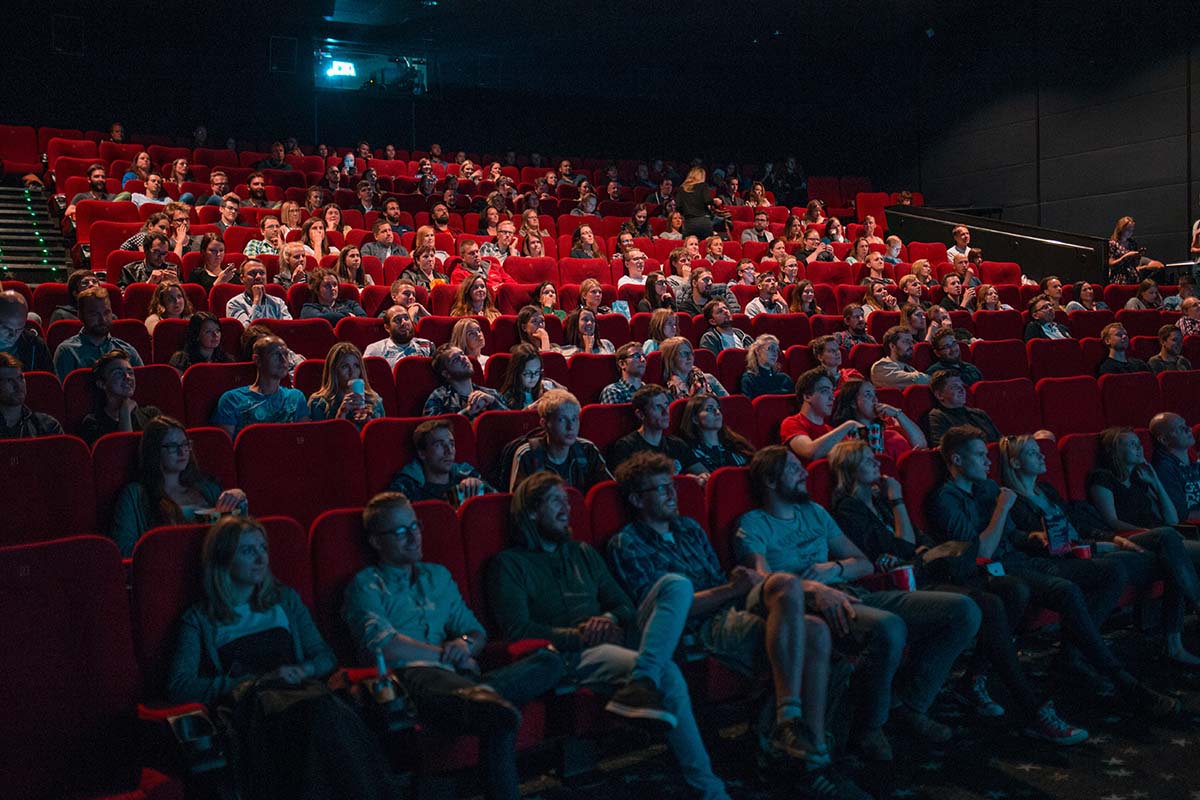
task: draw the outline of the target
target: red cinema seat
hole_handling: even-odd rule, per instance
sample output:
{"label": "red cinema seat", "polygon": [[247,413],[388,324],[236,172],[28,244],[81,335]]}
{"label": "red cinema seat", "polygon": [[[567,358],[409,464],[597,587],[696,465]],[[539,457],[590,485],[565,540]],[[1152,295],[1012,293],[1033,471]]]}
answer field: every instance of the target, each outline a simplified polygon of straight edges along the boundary
{"label": "red cinema seat", "polygon": [[234,362],[230,363],[206,363],[193,365],[186,370],[181,379],[181,383],[184,399],[186,421],[189,427],[210,425],[220,397],[225,392],[235,388],[252,385],[258,372],[253,362]]}
{"label": "red cinema seat", "polygon": [[1074,433],[1087,433],[1099,431],[1106,427],[1104,417],[1101,411],[1100,393],[1095,379],[1088,376],[1046,378],[1038,381],[1035,385],[1044,425],[1058,436]]}
{"label": "red cinema seat", "polygon": [[1025,344],[1018,338],[990,340],[980,338],[970,345],[970,360],[981,372],[986,380],[1003,380],[1028,377],[1028,368]]}
{"label": "red cinema seat", "polygon": [[872,365],[883,357],[883,346],[879,344],[871,344],[861,343],[854,345],[851,349],[846,366],[856,369],[864,376],[869,379]]}
{"label": "red cinema seat", "polygon": [[[179,621],[187,609],[202,599],[202,547],[209,525],[161,526],[145,533],[134,547],[131,582],[136,655],[142,671],[146,695],[150,698],[165,697],[168,671],[174,651]],[[306,532],[290,517],[257,517],[263,528],[268,542],[270,570],[280,582],[293,589],[308,606],[312,606],[311,570]]]}
{"label": "red cinema seat", "polygon": [[90,159],[94,161],[100,160],[96,142],[84,139],[73,139],[54,137],[47,142],[46,153],[48,163],[54,165],[57,159],[61,157],[67,157],[77,159]]}
{"label": "red cinema seat", "polygon": [[[637,428],[639,423],[630,403],[607,405],[595,404],[584,407],[581,413],[579,431],[580,436],[593,442],[602,453],[606,452],[611,443]],[[611,470],[616,465],[609,465]]]}
{"label": "red cinema seat", "polygon": [[1163,406],[1158,381],[1152,372],[1113,374],[1101,376],[1097,379],[1105,421],[1109,426],[1147,428],[1150,420]]}
{"label": "red cinema seat", "polygon": [[1036,382],[1044,378],[1064,377],[1090,375],[1085,368],[1079,342],[1074,339],[1033,339],[1026,342],[1026,349],[1030,377]]}
{"label": "red cinema seat", "polygon": [[508,444],[521,438],[541,424],[536,410],[525,410],[503,410],[487,411],[479,415],[474,421],[475,443],[477,460],[476,465],[482,474],[500,490],[508,487],[497,485],[501,475],[507,473],[509,465],[501,463],[502,452]]}
{"label": "red cinema seat", "polygon": [[[519,283],[536,285],[544,281],[549,281],[557,285],[560,281],[558,264],[552,257],[539,257],[511,256],[504,261],[504,270]],[[608,282],[610,278],[606,277],[602,282]]]}
{"label": "red cinema seat", "polygon": [[53,372],[43,371],[23,372],[26,383],[26,398],[25,403],[31,410],[51,415],[61,423],[65,421],[65,409],[63,392],[61,383]]}
{"label": "red cinema seat", "polygon": [[1064,436],[1058,441],[1058,449],[1061,461],[1063,480],[1066,490],[1065,499],[1079,501],[1087,501],[1086,480],[1089,473],[1095,468],[1098,457],[1100,436],[1098,432],[1092,433],[1077,433]]}
{"label": "red cinema seat", "polygon": [[422,416],[424,405],[430,394],[440,385],[440,381],[433,373],[431,368],[432,358],[423,356],[410,356],[399,360],[394,368],[393,375],[396,388],[396,414],[401,417]]}
{"label": "red cinema seat", "polygon": [[902,393],[903,400],[900,407],[910,419],[919,423],[924,416],[933,408],[933,397],[929,385],[912,385],[904,389]]}
{"label": "red cinema seat", "polygon": [[986,380],[978,382],[972,387],[973,405],[986,412],[1002,435],[1012,435],[1032,433],[1044,427],[1033,383],[1027,377],[1003,380]]}
{"label": "red cinema seat", "polygon": [[1099,366],[1108,356],[1108,349],[1099,338],[1085,338],[1078,340],[1082,363],[1082,374],[1090,376],[1096,376]]}
{"label": "red cinema seat", "polygon": [[360,351],[364,351],[368,345],[376,341],[386,338],[383,319],[376,317],[345,317],[338,322],[334,329],[334,334],[338,341],[345,341],[353,343]]}
{"label": "red cinema seat", "polygon": [[0,750],[0,766],[6,798],[59,798],[184,800],[184,786],[156,771],[142,768],[137,728],[131,724],[140,692],[140,678],[134,650],[124,568],[114,543],[91,535],[26,546],[0,548],[0,606],[5,610],[4,647],[0,653],[0,671],[7,677],[0,685],[0,738],[7,746]]}
{"label": "red cinema seat", "polygon": [[[239,482],[250,500],[250,511],[257,515],[281,514],[291,516],[305,527],[328,507],[362,505],[365,493],[361,444],[357,428],[346,420],[338,419],[320,422],[251,425],[240,431],[235,442],[235,454]],[[289,465],[285,473],[280,472],[280,464]]]}
{"label": "red cinema seat", "polygon": [[926,514],[926,503],[930,495],[943,481],[945,477],[944,467],[938,451],[926,449],[914,449],[902,454],[898,461],[899,478],[903,488],[903,492],[913,525],[922,529],[928,529]]}
{"label": "red cinema seat", "polygon": [[538,284],[532,283],[519,283],[517,284],[502,284],[498,289],[496,295],[496,303],[502,314],[507,315],[515,315],[526,305],[536,305],[536,300],[532,295]]}
{"label": "red cinema seat", "polygon": [[1080,339],[1094,337],[1098,338],[1103,328],[1109,324],[1115,321],[1115,313],[1110,310],[1098,310],[1096,311],[1073,311],[1068,314],[1068,323],[1072,334]]}
{"label": "red cinema seat", "polygon": [[752,319],[750,333],[756,337],[762,335],[774,335],[780,342],[781,350],[787,350],[791,345],[806,344],[812,337],[808,317],[802,314],[759,314]]}
{"label": "red cinema seat", "polygon": [[707,527],[710,541],[723,567],[729,571],[736,563],[733,545],[738,521],[742,514],[757,507],[752,494],[748,467],[723,467],[712,473],[705,488],[705,494],[709,515]]}
{"label": "red cinema seat", "polygon": [[0,125],[0,172],[16,175],[32,172],[41,174],[42,168],[36,133],[32,126]]}
{"label": "red cinema seat", "polygon": [[[606,481],[593,486],[586,496],[586,504],[590,528],[592,545],[602,553],[606,553],[608,542],[629,520],[627,509],[614,481]],[[708,515],[704,490],[696,479],[689,475],[675,475],[674,482],[676,487],[678,510],[681,515],[692,517],[702,526],[707,525]]]}
{"label": "red cinema seat", "polygon": [[985,260],[980,263],[980,278],[983,283],[995,285],[1019,285],[1021,281],[1021,268],[1019,263],[1013,262],[998,262]]}
{"label": "red cinema seat", "polygon": [[67,536],[96,532],[95,497],[90,452],[82,440],[72,436],[51,436],[37,439],[17,439],[0,441],[0,479],[5,486],[21,486],[20,502],[14,502],[6,512],[0,546],[26,543]]}
{"label": "red cinema seat", "polygon": [[[603,284],[610,284],[615,286],[610,266],[606,260],[602,258],[591,259],[566,257],[559,260],[559,276],[560,285],[573,284],[579,284],[587,278],[595,278]],[[567,307],[564,302],[563,307]]]}
{"label": "red cinema seat", "polygon": [[746,350],[735,348],[726,348],[716,355],[717,367],[714,373],[720,383],[731,393],[740,393],[740,381],[746,366]]}
{"label": "red cinema seat", "polygon": [[338,342],[330,325],[327,320],[314,318],[286,320],[265,319],[257,321],[285,340],[290,349],[308,358],[324,358],[332,346]]}
{"label": "red cinema seat", "polygon": [[1157,337],[1158,328],[1164,324],[1161,313],[1156,309],[1139,310],[1121,309],[1116,311],[1115,319],[1125,327],[1130,337],[1141,336]]}
{"label": "red cinema seat", "polygon": [[476,456],[474,431],[466,417],[456,414],[437,417],[380,418],[371,421],[363,428],[362,435],[366,489],[368,497],[385,490],[398,470],[416,457],[412,434],[420,424],[433,419],[444,420],[450,424],[455,442],[455,462],[475,463]]}
{"label": "red cinema seat", "polygon": [[932,265],[936,266],[947,261],[947,246],[941,243],[917,242],[909,242],[906,247],[911,263],[921,259],[928,259]]}
{"label": "red cinema seat", "polygon": [[1022,339],[1024,327],[1020,313],[1014,310],[1002,310],[998,311],[977,311],[974,315],[975,333],[978,338],[987,340]]}
{"label": "red cinema seat", "polygon": [[619,380],[620,374],[614,354],[606,354],[578,353],[567,360],[567,378],[566,385],[584,406],[599,402],[601,392],[606,386]]}
{"label": "red cinema seat", "polygon": [[1183,416],[1190,426],[1200,422],[1200,369],[1190,371],[1168,371],[1160,373],[1158,377],[1162,401],[1161,410],[1175,413]]}
{"label": "red cinema seat", "polygon": [[798,412],[798,403],[795,396],[779,395],[764,395],[753,399],[754,412],[757,422],[755,436],[751,441],[758,448],[779,443],[779,433],[780,425],[783,419]]}

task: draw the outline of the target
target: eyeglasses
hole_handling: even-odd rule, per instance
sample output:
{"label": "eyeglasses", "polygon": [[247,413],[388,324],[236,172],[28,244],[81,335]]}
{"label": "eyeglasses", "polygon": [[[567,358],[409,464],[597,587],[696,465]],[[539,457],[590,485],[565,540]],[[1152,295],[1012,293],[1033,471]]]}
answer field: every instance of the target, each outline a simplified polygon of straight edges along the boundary
{"label": "eyeglasses", "polygon": [[188,452],[192,450],[193,444],[191,440],[187,440],[177,443],[164,443],[160,445],[160,449],[169,454],[179,455]]}
{"label": "eyeglasses", "polygon": [[415,520],[407,526],[400,526],[391,530],[371,533],[374,536],[393,536],[399,539],[411,539],[421,534],[423,527],[420,520]]}
{"label": "eyeglasses", "polygon": [[529,379],[539,378],[545,373],[541,368],[537,370],[526,370],[521,373],[522,377]]}

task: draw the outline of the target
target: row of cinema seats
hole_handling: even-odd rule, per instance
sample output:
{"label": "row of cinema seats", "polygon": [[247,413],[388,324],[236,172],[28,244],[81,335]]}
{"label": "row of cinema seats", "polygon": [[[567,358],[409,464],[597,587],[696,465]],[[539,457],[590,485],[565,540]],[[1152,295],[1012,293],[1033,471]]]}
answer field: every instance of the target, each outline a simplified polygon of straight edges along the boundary
{"label": "row of cinema seats", "polygon": [[[204,526],[178,526],[152,530],[137,543],[129,572],[132,590],[127,596],[121,560],[111,541],[87,536],[0,548],[0,600],[9,618],[0,670],[12,677],[0,691],[6,711],[0,726],[0,769],[15,796],[58,796],[78,777],[123,779],[154,800],[183,797],[179,780],[140,765],[138,755],[112,746],[129,738],[128,717],[137,703],[143,721],[161,721],[167,714],[195,710],[195,706],[169,708],[163,702],[166,671],[173,651],[176,621],[199,597],[199,565]],[[339,615],[342,594],[351,577],[370,562],[360,518],[362,499],[329,495],[309,525],[284,516],[264,516],[273,572],[303,599],[343,665],[355,664],[352,647]],[[437,500],[414,504],[426,532],[423,543],[424,559],[445,565],[493,638],[497,634],[483,587],[487,561],[505,546],[508,494],[471,498],[457,511]],[[747,468],[719,469],[703,490],[689,476],[676,477],[680,510],[704,524],[724,567],[732,566],[732,538],[739,515],[753,507]],[[596,736],[607,724],[592,693],[580,691],[540,699],[525,709],[517,746],[520,752],[562,738]],[[573,535],[603,551],[607,540],[627,522],[614,482],[594,486],[585,498],[571,489]],[[405,765],[424,773],[450,771],[476,764],[479,752],[475,740],[416,734],[404,741]],[[1081,499],[1083,477],[1094,461],[1099,437],[1090,434],[1065,436],[1058,445],[1042,442],[1051,469],[1047,476],[1068,498]],[[693,658],[685,669],[696,698],[705,704],[736,699],[749,688],[744,680],[709,658]],[[912,451],[900,460],[901,479],[916,523],[922,525],[924,499],[938,481],[939,467],[935,451]],[[817,502],[829,503],[829,472],[824,461],[814,463],[809,485]],[[488,654],[497,661],[518,651],[521,644],[493,641]],[[1027,622],[1032,625],[1053,621],[1053,615],[1034,610]],[[129,768],[123,776],[111,775],[119,767]],[[1141,599],[1130,592],[1123,603]],[[1161,594],[1159,584],[1147,596]]]}
{"label": "row of cinema seats", "polygon": [[[253,369],[244,365],[200,365],[192,369],[209,371],[203,403],[189,396],[188,403],[155,401],[166,412],[188,422],[199,463],[225,486],[240,485],[249,495],[254,514],[290,514],[306,524],[330,503],[355,504],[386,487],[397,469],[412,458],[411,433],[424,419],[419,411],[369,422],[360,433],[347,421],[249,426],[232,443],[222,430],[205,426],[223,390],[248,382]],[[24,541],[68,534],[108,531],[117,491],[136,476],[138,433],[113,433],[100,438],[92,449],[72,435],[0,442],[0,479],[7,485],[24,485],[21,504],[10,510],[10,534]],[[969,403],[987,411],[1002,434],[1026,433],[1046,427],[1060,437],[1094,434],[1113,424],[1144,429],[1157,411],[1179,412],[1191,425],[1200,425],[1200,371],[1152,374],[1044,378],[1035,385],[1027,378],[978,382],[970,391]],[[503,446],[538,426],[537,412],[531,410],[487,411],[472,422],[452,414],[459,459],[477,465],[486,476],[497,472]],[[759,447],[778,442],[780,421],[799,410],[794,395],[767,395],[750,400],[739,394],[720,399],[726,424]],[[592,402],[583,406],[579,434],[603,448],[638,425],[629,404],[603,405]],[[928,387],[916,386],[904,390],[878,390],[880,401],[901,407],[912,418],[919,421],[933,405]],[[673,429],[677,429],[685,402],[677,400],[671,407]],[[328,453],[339,453],[338,470],[329,469]],[[77,400],[67,430],[78,423],[80,404]],[[279,464],[290,465],[282,476]],[[413,382],[423,373],[414,370]]]}

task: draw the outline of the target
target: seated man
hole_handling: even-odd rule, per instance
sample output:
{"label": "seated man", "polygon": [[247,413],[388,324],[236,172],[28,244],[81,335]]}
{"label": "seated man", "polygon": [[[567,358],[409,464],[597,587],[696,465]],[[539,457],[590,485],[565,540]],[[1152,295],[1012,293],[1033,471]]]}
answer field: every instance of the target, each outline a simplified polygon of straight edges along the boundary
{"label": "seated man", "polygon": [[504,269],[502,265],[481,257],[479,244],[471,239],[464,239],[459,246],[460,262],[451,273],[450,284],[457,285],[476,275],[481,275],[485,278],[489,292],[494,294],[502,283],[518,283]]}
{"label": "seated man", "polygon": [[479,253],[480,257],[493,258],[503,264],[507,257],[511,255],[520,256],[520,251],[516,244],[516,225],[510,220],[502,220],[497,226],[497,233],[494,240],[483,244],[480,248]]}
{"label": "seated man", "polygon": [[940,281],[943,296],[939,304],[948,311],[961,311],[974,312],[976,289],[972,287],[964,287],[962,280],[956,272],[947,272]]}
{"label": "seated man", "polygon": [[768,243],[774,240],[774,234],[769,230],[769,215],[764,211],[756,211],[753,220],[754,224],[752,228],[744,230],[740,238],[740,243],[753,242]]}
{"label": "seated man", "polygon": [[832,336],[839,347],[845,350],[850,350],[856,344],[864,343],[869,344],[877,344],[876,340],[866,331],[866,316],[861,304],[851,303],[843,307],[842,313],[844,330],[835,332]]}
{"label": "seated man", "polygon": [[71,200],[64,213],[66,217],[73,221],[76,216],[76,208],[79,203],[85,200],[107,201],[112,202],[118,195],[107,192],[107,173],[105,168],[102,164],[96,163],[88,167],[86,175],[88,179],[89,187],[87,191],[77,193]]}
{"label": "seated man", "polygon": [[1040,294],[1031,300],[1028,305],[1030,321],[1027,325],[1024,332],[1024,341],[1041,338],[1058,339],[1073,338],[1070,329],[1055,321],[1055,309],[1053,300],[1044,294]]}
{"label": "seated man", "polygon": [[933,373],[930,388],[935,404],[922,421],[922,426],[932,447],[938,447],[944,434],[951,428],[963,425],[970,425],[979,429],[988,443],[998,442],[1001,434],[985,411],[966,405],[967,392],[966,385],[958,371],[950,369],[943,369]]}
{"label": "seated man", "polygon": [[147,204],[166,204],[170,199],[164,188],[164,182],[162,174],[156,170],[150,170],[144,182],[144,188],[142,192],[135,192],[130,195],[130,201],[137,207]]}
{"label": "seated man", "polygon": [[273,143],[270,148],[270,155],[266,158],[254,163],[253,168],[257,170],[292,170],[292,166],[286,161],[286,155],[283,143],[278,141]]}
{"label": "seated man", "polygon": [[[223,170],[218,168],[210,170],[210,187],[208,193],[201,193],[195,202],[197,206],[206,205],[221,206],[224,198],[231,190],[228,180],[228,174]],[[240,198],[238,203],[240,207]]]}
{"label": "seated man", "polygon": [[1098,366],[1096,372],[1097,377],[1108,374],[1122,374],[1138,372],[1151,372],[1150,368],[1146,361],[1128,356],[1129,336],[1127,331],[1121,323],[1111,323],[1103,328],[1100,335],[1101,340],[1108,349],[1108,355]]}
{"label": "seated man", "polygon": [[389,491],[401,492],[412,501],[429,500],[444,500],[456,506],[470,497],[497,491],[483,480],[478,470],[471,464],[455,461],[455,440],[452,426],[447,420],[426,420],[417,426],[412,436],[416,457],[397,471],[388,487]]}
{"label": "seated man", "polygon": [[831,380],[835,393],[845,380],[866,380],[864,376],[856,369],[842,366],[844,358],[842,349],[833,335],[824,335],[813,338],[809,343],[809,348],[819,368],[823,370]]}
{"label": "seated man", "polygon": [[912,385],[928,385],[931,377],[911,366],[915,345],[911,331],[895,325],[886,332],[883,339],[884,357],[873,364],[870,373],[870,381],[877,388],[894,388],[902,390]]}
{"label": "seated man", "polygon": [[569,485],[585,494],[595,484],[612,478],[603,456],[592,442],[578,436],[581,407],[576,397],[566,390],[555,389],[544,392],[537,404],[542,431],[529,437],[515,448],[511,462],[509,491],[513,491],[524,479],[535,472],[546,470],[556,473]]}
{"label": "seated man", "polygon": [[226,316],[236,319],[246,326],[259,319],[292,319],[289,309],[284,301],[269,294],[266,290],[266,281],[267,271],[264,263],[256,258],[249,258],[241,263],[241,275],[244,292],[231,298],[226,304]]}
{"label": "seated man", "polygon": [[778,288],[778,280],[774,273],[768,271],[764,271],[755,275],[755,282],[760,294],[747,303],[745,310],[746,315],[752,318],[759,314],[783,314],[788,312],[788,306]]}
{"label": "seated man", "polygon": [[1155,415],[1150,422],[1150,431],[1153,442],[1152,465],[1163,487],[1173,503],[1180,521],[1200,519],[1200,463],[1192,455],[1195,439],[1185,419],[1177,414],[1165,412]]}
{"label": "seated man", "polygon": [[1117,687],[1117,697],[1131,708],[1145,708],[1154,717],[1171,716],[1178,710],[1178,701],[1143,684],[1127,671],[1102,638],[1099,627],[1115,606],[1127,583],[1122,567],[1112,559],[1055,558],[1029,553],[1045,553],[1047,531],[1020,531],[1009,516],[1018,495],[988,478],[990,461],[983,435],[977,428],[962,426],[945,431],[939,448],[949,476],[928,499],[928,532],[935,540],[977,543],[978,557],[1000,563],[1004,574],[1020,577],[1029,586],[1031,606],[1050,609],[1061,615],[1061,636],[1070,644],[1061,667],[1090,678],[1097,689],[1107,680]]}
{"label": "seated man", "polygon": [[220,216],[216,223],[219,232],[224,236],[230,228],[241,225],[238,216],[240,211],[241,201],[240,197],[232,192],[228,192],[219,198],[219,202],[213,205],[219,205],[220,211]]}
{"label": "seated man", "polygon": [[0,352],[0,439],[30,438],[60,434],[64,433],[61,423],[50,415],[33,411],[25,405],[27,389],[22,362],[8,352]]}
{"label": "seated man", "polygon": [[[804,614],[804,582],[782,571],[768,576],[745,566],[737,566],[726,576],[703,528],[692,518],[679,514],[671,462],[659,453],[640,453],[618,468],[618,485],[631,514],[631,521],[608,542],[609,554],[615,574],[635,602],[645,603],[666,578],[674,575],[690,582],[693,592],[687,628],[708,652],[750,676],[769,666],[776,705],[769,732],[759,731],[760,746],[767,761],[801,767],[801,780],[815,797],[867,798],[854,784],[831,771],[825,726],[830,650],[829,628],[816,616]],[[834,592],[814,583],[812,590],[821,610],[834,601]]]}
{"label": "seated man", "polygon": [[[924,591],[867,591],[847,582],[871,574],[875,567],[845,535],[827,511],[809,498],[806,485],[807,471],[794,454],[779,445],[759,449],[750,464],[750,484],[760,507],[741,516],[734,544],[739,560],[763,576],[781,572],[804,578],[803,585],[837,641],[860,648],[853,690],[859,701],[859,718],[851,738],[870,760],[891,761],[891,747],[881,728],[892,713],[914,735],[940,744],[949,740],[953,731],[927,715],[957,656],[972,642],[981,620],[980,608],[961,594]],[[891,687],[907,643],[909,655],[894,704]]]}
{"label": "seated man", "polygon": [[410,252],[399,243],[397,235],[388,221],[382,217],[378,217],[372,225],[373,240],[362,245],[359,252],[363,256],[371,256],[379,259],[382,264],[389,256],[408,256]]}
{"label": "seated man", "polygon": [[733,327],[732,314],[723,299],[713,299],[704,306],[703,315],[709,327],[701,336],[699,346],[716,354],[725,349],[747,349],[753,341],[753,337],[741,330]]}
{"label": "seated man", "polygon": [[970,257],[969,253],[956,253],[951,256],[951,261],[954,274],[958,275],[965,289],[976,288],[980,286],[982,282],[976,275],[970,261]]}
{"label": "seated man", "polygon": [[479,735],[482,762],[486,774],[485,797],[491,800],[519,800],[515,752],[516,734],[522,717],[518,708],[555,687],[563,674],[562,658],[546,648],[484,676],[476,659],[487,641],[484,629],[464,601],[449,570],[438,564],[422,562],[422,526],[406,496],[388,491],[375,496],[363,510],[363,528],[378,563],[359,572],[346,588],[342,615],[357,648],[360,665],[371,665],[382,659],[399,680],[421,723],[444,733]]}
{"label": "seated man", "polygon": [[401,216],[402,212],[400,201],[394,196],[389,196],[384,199],[382,217],[390,226],[397,242],[404,233],[412,232],[412,228],[404,224]]}
{"label": "seated man", "polygon": [[674,474],[693,474],[706,481],[708,475],[707,470],[696,458],[690,447],[681,439],[668,433],[670,426],[670,395],[661,385],[649,384],[638,389],[632,399],[634,413],[641,424],[637,429],[617,439],[609,446],[606,460],[613,471],[636,453],[648,451],[662,454],[671,460],[674,466]]}
{"label": "seated man", "polygon": [[171,251],[170,242],[167,235],[154,231],[147,233],[142,242],[143,260],[127,264],[122,268],[118,281],[119,286],[123,289],[132,283],[158,283],[167,278],[179,280],[179,271],[176,265],[166,261],[167,254]]}
{"label": "seated man", "polygon": [[381,357],[387,360],[390,366],[394,368],[396,364],[401,358],[414,355],[430,357],[435,347],[431,341],[415,336],[415,324],[406,309],[398,305],[393,305],[385,313],[384,327],[387,337],[369,344],[363,353],[364,357]]}
{"label": "seated man", "polygon": [[68,338],[58,345],[53,356],[54,373],[63,381],[72,370],[83,368],[91,368],[100,357],[114,350],[120,350],[125,352],[131,365],[135,367],[144,365],[141,356],[133,345],[110,335],[113,315],[108,291],[102,286],[96,286],[80,293],[77,299],[82,328],[80,332]]}
{"label": "seated man", "polygon": [[863,426],[854,419],[848,419],[835,428],[828,424],[834,405],[833,383],[824,368],[815,368],[804,373],[797,379],[796,386],[797,399],[800,404],[800,411],[796,414],[785,418],[780,425],[780,441],[800,458],[807,461],[825,458],[835,445],[848,437],[858,436]]}
{"label": "seated man", "polygon": [[460,414],[472,420],[486,410],[507,410],[507,405],[499,393],[489,387],[482,387],[473,383],[474,366],[462,349],[447,343],[441,345],[435,350],[431,366],[433,373],[442,381],[442,385],[433,391],[427,399],[423,408],[423,416],[435,416],[454,413]]}
{"label": "seated man", "polygon": [[[282,203],[278,201],[273,202],[268,199],[265,176],[260,172],[255,172],[247,176],[248,197],[243,203],[243,207],[270,209],[278,208]],[[252,254],[247,251],[247,255]]]}
{"label": "seated man", "polygon": [[1182,355],[1182,351],[1184,336],[1177,326],[1168,324],[1160,327],[1157,333],[1160,344],[1160,352],[1149,359],[1148,365],[1155,374],[1168,371],[1187,371],[1193,368],[1189,359]]}
{"label": "seated man", "polygon": [[252,258],[262,254],[278,254],[284,243],[282,232],[282,227],[278,218],[272,215],[268,215],[260,219],[259,226],[262,238],[248,241],[244,248],[243,253],[247,256]]}
{"label": "seated man", "polygon": [[677,310],[699,316],[708,303],[718,299],[723,301],[731,313],[738,313],[741,309],[732,292],[723,284],[714,284],[711,270],[706,266],[693,266],[688,276],[688,283],[680,288],[682,293],[678,299]]}
{"label": "seated man", "polygon": [[932,376],[939,371],[950,370],[957,372],[963,383],[969,387],[983,379],[981,371],[974,364],[961,360],[961,346],[952,328],[941,328],[932,335],[930,340],[933,352],[938,359],[925,370],[926,374]]}
{"label": "seated man", "polygon": [[970,254],[970,232],[966,225],[957,225],[952,230],[952,234],[955,244],[947,248],[947,260],[953,262],[956,256],[968,257]]}
{"label": "seated man", "polygon": [[612,576],[600,555],[590,545],[571,539],[570,501],[563,479],[549,471],[532,474],[518,486],[512,498],[510,527],[513,546],[498,553],[487,566],[487,595],[494,615],[506,639],[547,639],[564,655],[568,677],[575,683],[604,690],[619,686],[605,707],[608,712],[663,729],[694,796],[716,800],[729,800],[721,780],[714,774],[691,709],[688,687],[673,657],[689,615],[693,594],[692,583],[680,575],[665,575],[652,586],[637,610]]}
{"label": "seated man", "polygon": [[621,376],[619,380],[604,387],[600,394],[599,402],[603,404],[615,404],[632,402],[634,395],[643,385],[643,379],[646,367],[646,360],[641,345],[635,342],[629,342],[617,348],[615,356],[618,368]]}
{"label": "seated man", "polygon": [[223,428],[232,439],[247,425],[258,423],[283,423],[308,421],[309,409],[305,395],[299,390],[283,386],[282,382],[289,374],[288,352],[286,344],[281,338],[272,335],[259,338],[253,346],[253,360],[257,369],[255,380],[250,386],[234,388],[225,392],[220,398],[212,419],[213,424]]}
{"label": "seated man", "polygon": [[25,371],[49,371],[52,367],[48,346],[39,334],[35,326],[28,325],[29,313],[27,302],[22,294],[12,290],[0,291],[0,353],[11,355],[19,361]]}
{"label": "seated man", "polygon": [[409,276],[412,272],[411,268],[405,270],[401,277],[396,279],[391,285],[389,292],[391,303],[385,306],[378,316],[386,317],[388,310],[393,306],[399,306],[406,312],[415,326],[423,318],[430,315],[428,309],[417,301],[417,284]]}

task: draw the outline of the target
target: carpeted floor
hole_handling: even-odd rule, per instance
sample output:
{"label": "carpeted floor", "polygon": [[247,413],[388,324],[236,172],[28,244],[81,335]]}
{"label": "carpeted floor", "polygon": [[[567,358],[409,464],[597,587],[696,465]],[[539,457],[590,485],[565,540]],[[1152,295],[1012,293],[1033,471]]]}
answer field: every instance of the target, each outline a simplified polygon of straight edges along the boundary
{"label": "carpeted floor", "polygon": [[[969,716],[944,691],[934,709],[934,716],[959,730],[951,745],[931,750],[892,734],[897,761],[890,767],[843,762],[844,771],[878,798],[956,800],[1015,800],[1039,798],[1090,800],[1200,800],[1200,670],[1188,671],[1165,662],[1160,638],[1144,635],[1126,627],[1107,637],[1119,656],[1154,687],[1182,698],[1185,714],[1171,721],[1156,722],[1143,719],[1110,696],[1099,696],[1071,678],[1051,674],[1057,643],[1048,634],[1024,641],[1023,660],[1039,686],[1054,698],[1063,717],[1090,730],[1091,738],[1082,745],[1062,749],[1025,738],[1001,723],[985,722]],[[604,744],[609,755],[595,773],[564,784],[548,772],[521,786],[526,800],[580,800],[584,798],[672,800],[689,797],[671,757],[659,741],[646,738],[644,746],[630,745],[640,734],[626,731],[617,741]],[[772,780],[759,776],[745,724],[725,726],[710,749],[716,770],[727,781],[733,800],[782,800],[803,797],[784,780]],[[1003,704],[1003,689],[992,680],[995,698]],[[1186,638],[1195,653],[1197,638],[1191,634]]]}

